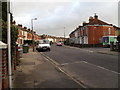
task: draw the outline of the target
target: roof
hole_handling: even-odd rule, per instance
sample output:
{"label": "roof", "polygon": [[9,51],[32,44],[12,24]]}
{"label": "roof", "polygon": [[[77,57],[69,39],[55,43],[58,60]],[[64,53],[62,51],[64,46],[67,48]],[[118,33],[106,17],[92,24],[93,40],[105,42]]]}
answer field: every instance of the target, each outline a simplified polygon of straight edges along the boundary
{"label": "roof", "polygon": [[101,20],[97,19],[97,22],[94,18],[93,20],[86,24],[88,25],[92,25],[96,24],[103,25],[110,25],[111,27],[111,24],[109,24]]}
{"label": "roof", "polygon": [[78,26],[78,28],[77,28],[68,35],[71,35],[72,34],[80,28],[84,27],[82,26]]}

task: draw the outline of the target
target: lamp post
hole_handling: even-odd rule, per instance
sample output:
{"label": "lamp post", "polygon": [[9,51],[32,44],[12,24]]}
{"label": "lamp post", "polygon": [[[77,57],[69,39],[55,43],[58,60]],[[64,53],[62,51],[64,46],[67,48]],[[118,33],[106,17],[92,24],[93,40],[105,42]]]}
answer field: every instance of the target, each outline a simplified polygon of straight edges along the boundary
{"label": "lamp post", "polygon": [[32,37],[33,49],[33,53],[35,51],[34,48],[35,44],[34,41],[34,37],[33,24],[33,20],[37,20],[37,18],[33,18],[32,20],[31,18],[31,22],[32,32]]}
{"label": "lamp post", "polygon": [[10,0],[7,0],[7,37],[8,51],[8,70],[9,84],[9,89],[11,90],[12,88],[12,69],[11,56],[11,27],[10,29],[11,25],[11,24],[10,20],[11,22],[10,14]]}
{"label": "lamp post", "polygon": [[64,28],[64,44],[65,42],[65,26]]}

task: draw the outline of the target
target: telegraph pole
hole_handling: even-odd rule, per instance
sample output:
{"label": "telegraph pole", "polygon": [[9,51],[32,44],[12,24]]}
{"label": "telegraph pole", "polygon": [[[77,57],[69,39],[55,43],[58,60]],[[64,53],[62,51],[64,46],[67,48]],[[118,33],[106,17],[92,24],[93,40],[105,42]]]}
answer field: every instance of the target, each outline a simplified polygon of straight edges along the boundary
{"label": "telegraph pole", "polygon": [[65,41],[65,26],[64,28],[64,43]]}

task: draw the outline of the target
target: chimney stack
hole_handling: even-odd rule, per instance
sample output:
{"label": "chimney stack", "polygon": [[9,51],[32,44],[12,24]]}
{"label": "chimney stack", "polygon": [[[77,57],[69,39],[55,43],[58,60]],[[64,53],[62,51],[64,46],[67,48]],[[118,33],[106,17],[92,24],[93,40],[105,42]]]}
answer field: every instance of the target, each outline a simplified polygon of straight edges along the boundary
{"label": "chimney stack", "polygon": [[98,15],[97,17],[96,12],[94,18],[97,19],[98,19]]}
{"label": "chimney stack", "polygon": [[84,20],[83,25],[83,26],[87,25],[87,24]]}
{"label": "chimney stack", "polygon": [[94,20],[92,16],[89,17],[89,22],[92,22]]}
{"label": "chimney stack", "polygon": [[30,31],[30,29],[27,30]]}
{"label": "chimney stack", "polygon": [[27,27],[24,27],[24,29],[27,29]]}
{"label": "chimney stack", "polygon": [[22,24],[18,24],[18,26],[22,28]]}

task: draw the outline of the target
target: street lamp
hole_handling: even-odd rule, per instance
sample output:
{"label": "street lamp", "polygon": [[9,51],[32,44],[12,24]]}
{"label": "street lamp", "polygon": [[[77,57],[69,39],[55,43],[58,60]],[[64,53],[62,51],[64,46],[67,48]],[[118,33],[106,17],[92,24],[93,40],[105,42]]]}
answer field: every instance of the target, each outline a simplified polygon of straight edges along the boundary
{"label": "street lamp", "polygon": [[8,51],[8,69],[9,83],[9,89],[13,88],[12,87],[12,69],[11,56],[11,27],[10,29],[11,25],[11,22],[10,24],[11,19],[10,14],[11,10],[10,12],[10,0],[7,0],[7,21],[8,19],[7,23],[8,21],[7,26],[7,37]]}
{"label": "street lamp", "polygon": [[65,26],[64,28],[64,44],[65,42]]}
{"label": "street lamp", "polygon": [[32,20],[31,18],[31,22],[32,32],[32,36],[33,48],[33,53],[35,51],[34,49],[35,43],[34,42],[34,38],[33,25],[33,20],[37,20],[37,18],[33,18]]}

